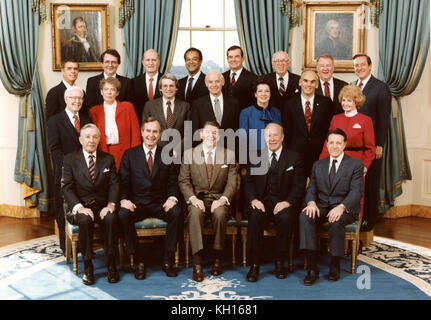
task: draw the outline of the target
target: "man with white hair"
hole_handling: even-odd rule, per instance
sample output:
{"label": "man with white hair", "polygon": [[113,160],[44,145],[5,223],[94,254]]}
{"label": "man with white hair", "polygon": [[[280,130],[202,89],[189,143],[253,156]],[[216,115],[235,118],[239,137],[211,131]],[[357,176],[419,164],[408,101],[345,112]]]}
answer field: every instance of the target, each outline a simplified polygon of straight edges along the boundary
{"label": "man with white hair", "polygon": [[61,172],[63,164],[63,159],[66,154],[80,149],[79,136],[80,128],[86,124],[92,122],[89,116],[82,112],[84,90],[77,86],[72,86],[64,92],[64,99],[66,106],[62,111],[51,117],[48,121],[48,142],[54,166],[54,192],[56,219],[59,233],[60,247],[65,253],[65,220],[63,206],[63,200],[60,189],[61,179]]}
{"label": "man with white hair", "polygon": [[288,70],[291,64],[288,54],[284,51],[275,52],[272,58],[272,65],[274,72],[264,76],[272,83],[271,90],[271,105],[275,106],[281,110],[285,102],[295,94],[299,93],[299,84],[300,76],[289,71]]}
{"label": "man with white hair", "polygon": [[326,24],[325,30],[326,32],[325,36],[317,43],[316,47],[316,51],[315,58],[323,54],[329,54],[336,60],[350,60],[352,53],[352,46],[347,44],[340,40],[340,25],[338,21],[331,19]]}

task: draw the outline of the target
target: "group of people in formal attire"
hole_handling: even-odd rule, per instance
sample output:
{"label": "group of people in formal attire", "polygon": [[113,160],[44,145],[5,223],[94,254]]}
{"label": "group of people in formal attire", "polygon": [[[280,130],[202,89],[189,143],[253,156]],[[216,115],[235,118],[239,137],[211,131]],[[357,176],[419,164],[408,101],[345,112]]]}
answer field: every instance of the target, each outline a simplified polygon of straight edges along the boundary
{"label": "group of people in formal attire", "polygon": [[[121,61],[119,53],[113,49],[106,50],[100,57],[104,72],[87,80],[86,91],[75,85],[79,70],[79,64],[71,58],[62,62],[62,83],[48,91],[46,102],[49,145],[54,165],[55,207],[61,249],[65,250],[65,218],[72,224],[79,226],[79,246],[84,262],[83,283],[89,285],[95,282],[92,260],[92,245],[95,222],[102,227],[109,282],[119,282],[120,275],[116,267],[116,247],[119,234],[124,238],[126,253],[136,261],[135,278],[141,280],[146,278],[145,247],[139,242],[134,223],[150,217],[158,218],[167,222],[162,268],[168,277],[175,277],[179,271],[174,267],[175,249],[187,223],[193,260],[193,279],[199,282],[204,280],[203,262],[204,244],[202,233],[206,220],[210,218],[214,234],[211,253],[213,260],[211,274],[217,276],[223,273],[222,261],[227,223],[235,207],[240,206],[244,219],[248,219],[247,254],[250,267],[246,280],[253,282],[258,280],[264,248],[263,236],[266,225],[273,221],[276,231],[274,251],[276,277],[282,279],[288,275],[284,263],[293,230],[299,231],[299,249],[304,250],[308,260],[308,271],[303,283],[310,286],[318,279],[316,227],[328,220],[331,261],[329,281],[337,281],[340,276],[340,258],[344,253],[345,226],[357,220],[362,215],[361,231],[371,231],[378,218],[378,193],[382,155],[389,124],[391,96],[387,85],[371,75],[372,61],[366,54],[359,54],[351,59],[358,79],[352,84],[333,78],[334,62],[330,55],[324,54],[317,59],[317,71],[306,70],[299,76],[288,71],[291,62],[285,51],[275,52],[272,58],[273,73],[259,77],[243,67],[245,58],[240,46],[232,46],[226,51],[229,70],[223,73],[212,71],[205,75],[201,70],[202,52],[196,48],[190,48],[183,54],[188,76],[178,80],[173,74],[159,74],[160,58],[154,49],[145,50],[142,62],[145,72],[132,80],[116,74]],[[174,128],[182,139],[176,140],[165,133]],[[234,131],[233,146],[228,144],[229,136]],[[239,194],[240,203],[236,203],[235,194]]]}

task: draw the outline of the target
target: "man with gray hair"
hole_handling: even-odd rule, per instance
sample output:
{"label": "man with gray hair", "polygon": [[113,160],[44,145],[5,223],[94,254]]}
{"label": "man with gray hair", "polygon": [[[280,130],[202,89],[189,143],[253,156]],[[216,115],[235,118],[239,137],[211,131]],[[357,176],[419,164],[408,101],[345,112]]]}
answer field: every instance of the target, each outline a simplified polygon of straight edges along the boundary
{"label": "man with gray hair", "polygon": [[[167,129],[175,129],[179,131],[183,140],[184,134],[184,122],[191,119],[191,108],[189,103],[175,98],[175,96],[178,90],[178,80],[173,74],[167,73],[160,78],[159,83],[159,90],[163,96],[161,97],[147,102],[144,108],[142,122],[150,116],[156,118],[161,125],[162,132]],[[169,142],[159,140],[158,146],[162,147],[164,146]]]}
{"label": "man with gray hair", "polygon": [[77,86],[72,86],[65,91],[63,96],[66,106],[62,111],[50,117],[47,124],[48,130],[48,143],[51,154],[54,167],[54,190],[55,212],[59,235],[60,246],[63,252],[65,252],[65,220],[63,206],[63,198],[61,195],[61,173],[64,156],[69,153],[80,149],[79,136],[80,128],[91,121],[88,115],[82,112],[83,100],[84,94],[82,89]]}

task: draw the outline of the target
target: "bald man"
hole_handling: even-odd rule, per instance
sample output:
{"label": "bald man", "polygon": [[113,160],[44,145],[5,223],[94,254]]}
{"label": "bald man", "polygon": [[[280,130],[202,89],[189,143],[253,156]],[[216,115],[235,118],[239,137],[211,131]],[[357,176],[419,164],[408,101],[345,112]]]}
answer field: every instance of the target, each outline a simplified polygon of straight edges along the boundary
{"label": "bald man", "polygon": [[310,70],[303,72],[299,81],[300,91],[300,95],[297,95],[290,99],[284,104],[282,112],[282,120],[285,131],[285,143],[288,148],[297,151],[302,155],[305,165],[306,177],[310,176],[313,163],[317,160],[321,152],[329,127],[333,114],[334,109],[332,100],[324,96],[316,95],[315,93],[318,86],[318,77],[315,72]]}
{"label": "bald man", "polygon": [[299,94],[300,90],[299,85],[300,76],[296,74],[289,72],[288,69],[291,64],[288,54],[284,51],[279,51],[273,54],[272,61],[272,67],[274,72],[264,76],[272,83],[271,92],[271,105],[276,107],[281,110],[285,102],[296,94]]}
{"label": "bald man", "polygon": [[161,97],[161,94],[159,90],[158,83],[161,76],[159,73],[160,61],[159,57],[158,52],[153,49],[148,49],[150,50],[145,51],[143,57],[142,62],[145,72],[141,75],[132,79],[133,90],[134,94],[133,103],[140,125],[142,122],[142,116],[145,105],[147,101],[152,101],[153,99]]}

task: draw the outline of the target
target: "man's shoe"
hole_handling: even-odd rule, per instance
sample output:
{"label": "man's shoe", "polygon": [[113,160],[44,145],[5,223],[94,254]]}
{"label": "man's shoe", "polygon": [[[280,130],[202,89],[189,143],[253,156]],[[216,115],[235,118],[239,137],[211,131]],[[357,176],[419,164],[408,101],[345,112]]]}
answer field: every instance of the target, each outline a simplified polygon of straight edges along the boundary
{"label": "man's shoe", "polygon": [[329,281],[332,282],[338,281],[340,278],[340,270],[337,268],[330,268],[330,270],[328,278]]}
{"label": "man's shoe", "polygon": [[114,264],[109,266],[108,267],[108,282],[111,283],[116,283],[120,281],[120,277],[119,273]]}
{"label": "man's shoe", "polygon": [[146,271],[144,262],[139,262],[136,268],[135,273],[135,278],[139,280],[142,280],[146,278]]}
{"label": "man's shoe", "polygon": [[276,261],[275,264],[275,273],[277,278],[280,279],[285,279],[287,277],[287,273],[285,267],[284,269],[283,261]]}
{"label": "man's shoe", "polygon": [[318,270],[310,269],[312,270],[308,270],[308,272],[305,278],[304,279],[304,285],[309,286],[313,285],[315,282],[315,281],[319,279],[319,272]]}
{"label": "man's shoe", "polygon": [[203,274],[202,265],[200,264],[195,264],[193,267],[193,280],[197,282],[202,282],[204,278]]}
{"label": "man's shoe", "polygon": [[171,263],[164,263],[162,266],[163,271],[165,272],[168,277],[176,277],[178,272],[173,266]]}
{"label": "man's shoe", "polygon": [[248,273],[247,274],[247,281],[251,282],[255,282],[257,281],[259,276],[259,272],[260,266],[257,264],[252,264]]}
{"label": "man's shoe", "polygon": [[91,285],[95,283],[95,279],[93,269],[93,267],[91,266],[86,268],[85,267],[82,279],[82,282],[86,285]]}
{"label": "man's shoe", "polygon": [[370,223],[366,220],[362,220],[361,225],[360,231],[367,232],[372,230],[373,228]]}
{"label": "man's shoe", "polygon": [[212,269],[211,273],[213,276],[217,276],[222,274],[223,272],[220,259],[215,259]]}

